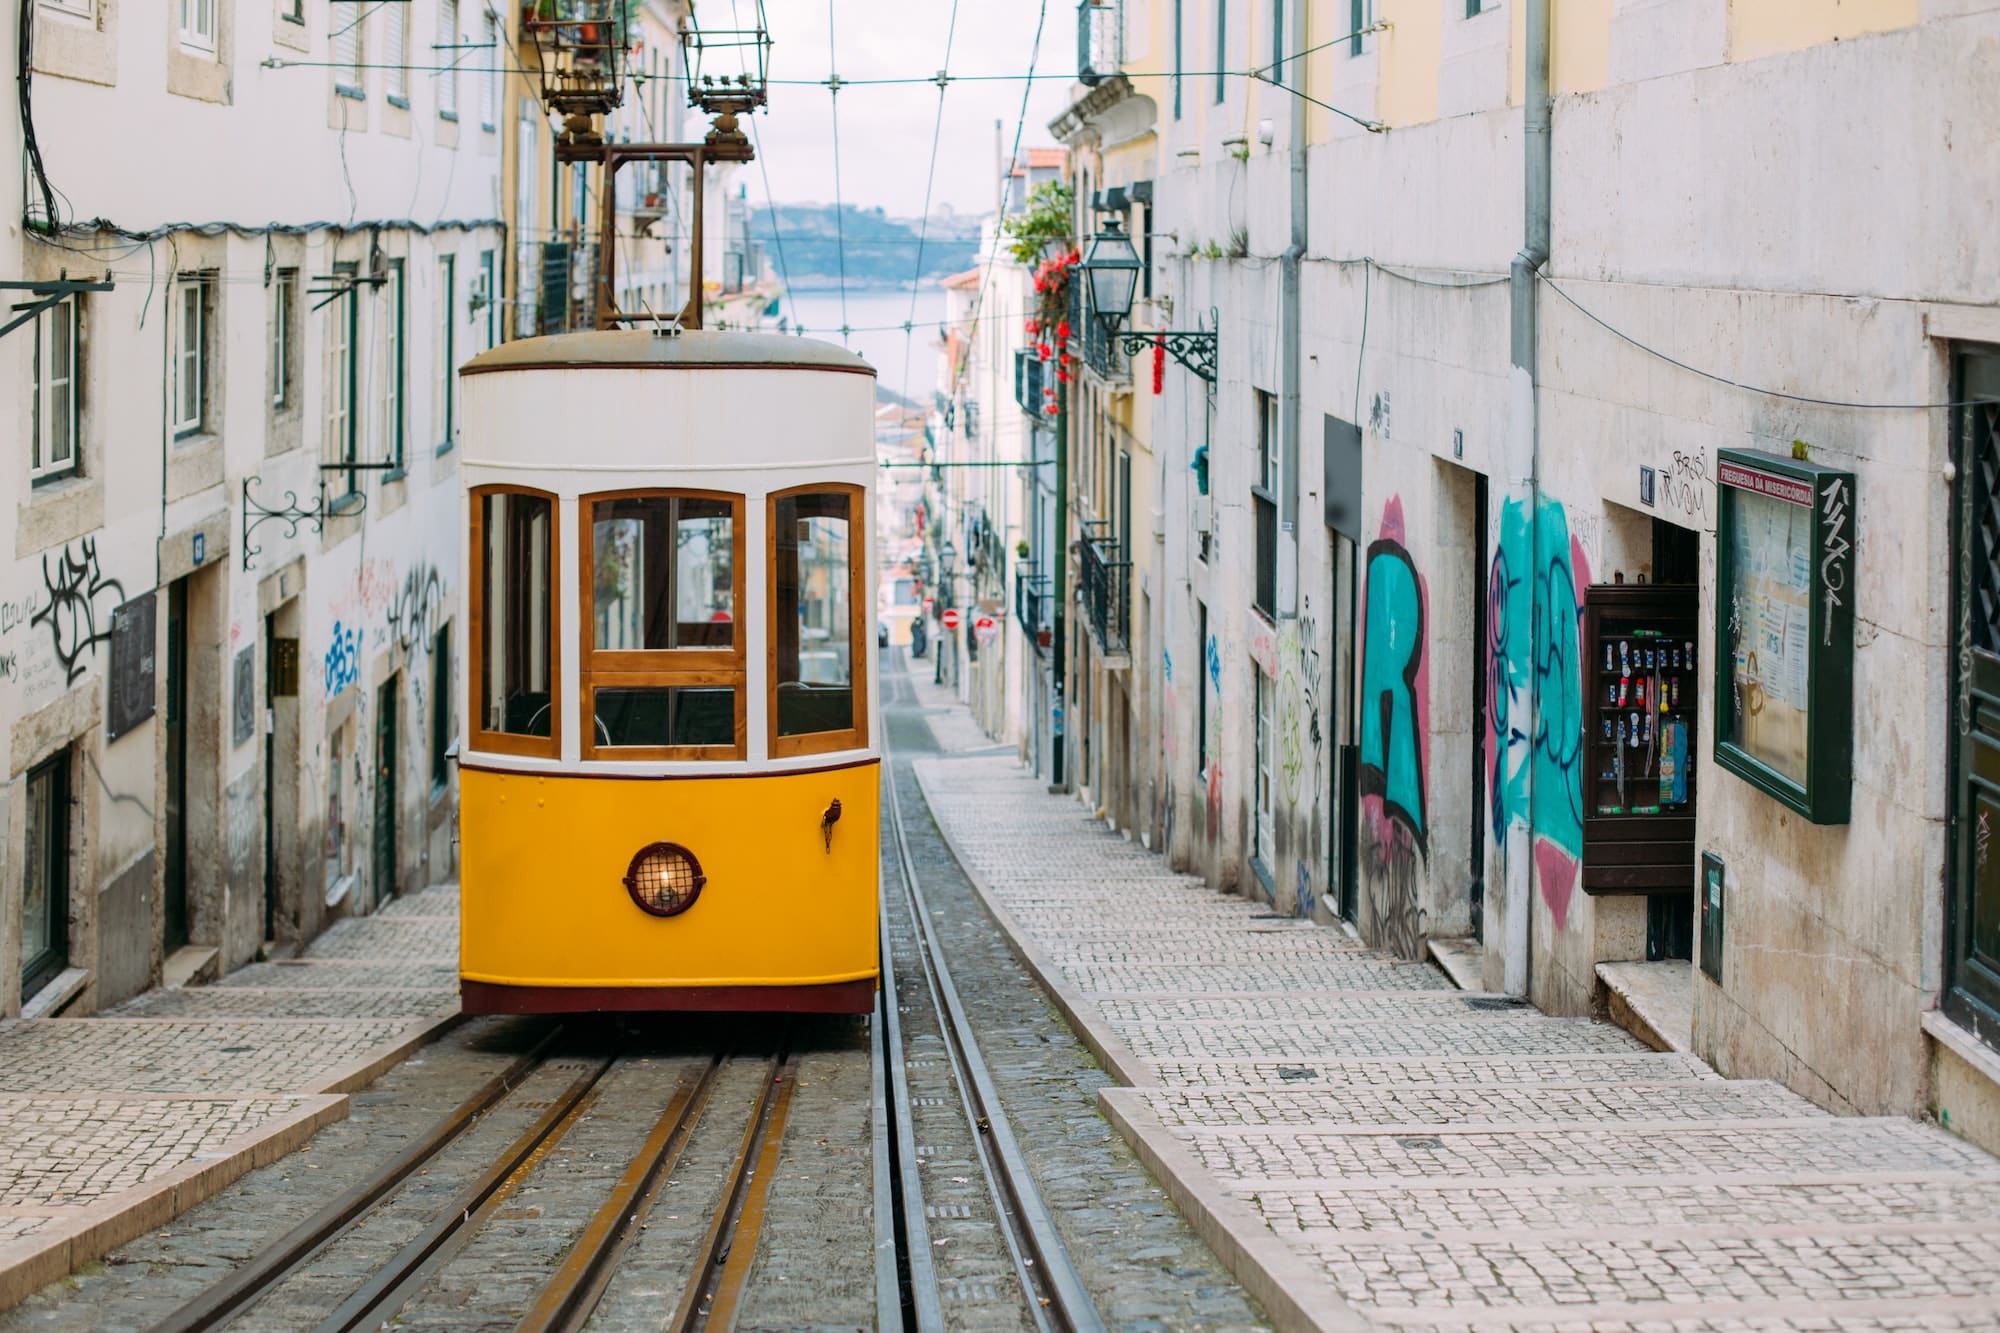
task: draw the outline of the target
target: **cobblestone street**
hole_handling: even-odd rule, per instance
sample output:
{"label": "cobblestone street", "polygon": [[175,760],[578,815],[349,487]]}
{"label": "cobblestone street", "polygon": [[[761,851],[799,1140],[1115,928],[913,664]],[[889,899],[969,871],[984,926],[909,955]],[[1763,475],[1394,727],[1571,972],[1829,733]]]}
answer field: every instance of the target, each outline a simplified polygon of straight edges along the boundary
{"label": "cobblestone street", "polygon": [[335,924],[298,959],[252,964],[217,985],[149,991],[99,1016],[0,1022],[0,1300],[9,1303],[185,1211],[249,1170],[276,1160],[349,1112],[347,1096],[415,1049],[456,1012],[457,893],[443,885],[397,901],[377,916]]}
{"label": "cobblestone street", "polygon": [[1693,1057],[1652,1052],[1609,1023],[1546,1017],[1505,997],[1458,991],[1439,969],[1360,948],[1341,930],[1280,918],[1256,902],[1218,895],[1038,783],[1007,755],[988,751],[915,766],[938,825],[1021,952],[1123,1085],[1101,1089],[1098,1102],[1242,1281],[1284,1327],[1555,1330],[1995,1329],[2000,1321],[2000,1162],[1936,1127],[1901,1118],[1834,1117],[1772,1082],[1724,1080]]}

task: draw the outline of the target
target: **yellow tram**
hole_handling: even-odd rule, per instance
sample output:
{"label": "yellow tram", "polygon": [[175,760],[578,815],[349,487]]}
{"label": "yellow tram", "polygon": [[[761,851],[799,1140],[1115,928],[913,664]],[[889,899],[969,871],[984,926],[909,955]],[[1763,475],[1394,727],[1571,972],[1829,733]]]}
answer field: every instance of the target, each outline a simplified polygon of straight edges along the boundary
{"label": "yellow tram", "polygon": [[878,766],[873,699],[876,647],[866,572],[873,568],[873,370],[856,355],[809,339],[752,333],[606,331],[519,340],[480,354],[463,367],[466,614],[457,617],[462,661],[468,663],[460,758],[461,998],[467,1013],[714,1009],[867,1012],[878,978]]}

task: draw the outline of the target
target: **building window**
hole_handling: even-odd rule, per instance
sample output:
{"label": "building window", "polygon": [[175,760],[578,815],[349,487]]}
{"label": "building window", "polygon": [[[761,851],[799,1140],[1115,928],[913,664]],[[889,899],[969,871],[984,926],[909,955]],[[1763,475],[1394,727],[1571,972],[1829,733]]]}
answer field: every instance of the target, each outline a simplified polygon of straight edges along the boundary
{"label": "building window", "polygon": [[95,0],[40,0],[41,7],[84,18],[95,18]]}
{"label": "building window", "polygon": [[70,763],[66,751],[31,769],[26,779],[26,812],[21,947],[23,1000],[35,994],[67,966],[67,936],[70,872]]}
{"label": "building window", "polygon": [[1350,55],[1357,57],[1365,52],[1364,30],[1372,25],[1374,0],[1350,0]]}
{"label": "building window", "polygon": [[298,269],[286,268],[275,272],[272,289],[271,401],[273,408],[283,410],[293,406],[294,384],[294,358],[296,351],[296,322],[298,318]]}
{"label": "building window", "polygon": [[175,293],[173,349],[173,430],[178,438],[198,434],[205,430],[208,394],[208,369],[207,346],[212,274],[185,275]]}
{"label": "building window", "polygon": [[456,68],[461,54],[457,49],[460,44],[458,0],[439,0],[438,17],[438,32],[434,63],[438,66],[437,81],[437,103],[440,116],[450,120],[457,120]]}
{"label": "building window", "polygon": [[1173,73],[1172,78],[1173,118],[1179,120],[1182,115],[1182,99],[1184,56],[1184,0],[1173,0]]}
{"label": "building window", "polygon": [[451,628],[448,624],[437,631],[431,646],[432,661],[431,776],[433,793],[441,793],[448,786],[453,708],[451,692]]}
{"label": "building window", "polygon": [[351,16],[342,8],[335,8],[332,21],[338,25],[332,29],[330,40],[331,55],[336,91],[347,96],[358,98],[363,97],[363,22],[368,11],[363,10]]}
{"label": "building window", "polygon": [[1254,605],[1268,618],[1274,617],[1277,555],[1277,501],[1279,485],[1279,442],[1277,398],[1273,395],[1260,390],[1254,392],[1258,411],[1257,436],[1257,474],[1251,489],[1255,540],[1255,576]]}
{"label": "building window", "polygon": [[1474,17],[1482,13],[1485,7],[1483,0],[1466,0],[1466,17]]}
{"label": "building window", "polygon": [[1272,64],[1270,79],[1279,84],[1284,83],[1284,66],[1287,53],[1284,26],[1284,0],[1272,0]]}
{"label": "building window", "polygon": [[79,303],[74,297],[62,301],[38,315],[34,322],[33,363],[33,427],[30,445],[30,479],[40,481],[68,475],[77,470],[80,428],[79,385],[81,358]]}
{"label": "building window", "polygon": [[[395,3],[385,6],[385,19],[388,29],[385,45],[386,83],[386,94],[390,102],[401,107],[409,106],[409,3]],[[338,18],[340,11],[335,9],[338,21],[347,21]]]}
{"label": "building window", "polygon": [[306,22],[304,10],[305,0],[282,0],[280,12],[280,17],[285,21],[302,25]]}
{"label": "building window", "polygon": [[388,280],[385,284],[391,306],[383,318],[386,352],[383,382],[384,404],[384,440],[387,460],[397,469],[402,469],[405,455],[406,397],[407,374],[405,261],[399,258],[388,260]]}
{"label": "building window", "polygon": [[443,453],[453,446],[455,434],[455,408],[454,395],[457,363],[455,337],[455,255],[439,256],[438,332],[437,336],[439,379],[436,390],[437,451]]}
{"label": "building window", "polygon": [[535,194],[540,114],[534,101],[523,98],[520,105],[517,127],[516,233],[515,285],[516,337],[529,337],[535,335],[538,315],[536,303],[539,249],[535,234]]}
{"label": "building window", "polygon": [[[325,446],[328,462],[352,464],[358,461],[356,410],[357,369],[354,352],[357,327],[357,266],[352,260],[334,264],[335,279],[345,290],[327,304],[326,342],[328,371]],[[357,471],[351,466],[344,469],[345,494],[354,494],[358,483]]]}
{"label": "building window", "polygon": [[500,31],[497,20],[489,10],[484,17],[483,30],[483,69],[481,77],[481,123],[483,131],[492,132],[497,128],[499,93],[499,74],[501,63],[501,50]]}
{"label": "building window", "polygon": [[499,337],[499,326],[496,293],[496,253],[488,248],[480,253],[480,269],[478,277],[478,294],[484,314],[484,346],[489,349],[497,344]]}
{"label": "building window", "polygon": [[213,55],[217,48],[217,12],[219,0],[179,0],[179,38],[182,45],[188,49]]}
{"label": "building window", "polygon": [[1226,94],[1228,52],[1227,41],[1228,33],[1227,0],[1216,0],[1217,23],[1215,37],[1214,103],[1219,104],[1224,102]]}
{"label": "building window", "polygon": [[1251,668],[1255,692],[1254,856],[1268,877],[1274,863],[1273,795],[1274,741],[1272,707],[1273,683],[1267,679],[1262,669],[1253,660]]}
{"label": "building window", "polygon": [[494,486],[473,492],[470,584],[474,591],[469,655],[472,749],[554,757],[560,752],[562,718],[552,692],[560,667],[555,631],[551,569],[557,534],[554,496]]}

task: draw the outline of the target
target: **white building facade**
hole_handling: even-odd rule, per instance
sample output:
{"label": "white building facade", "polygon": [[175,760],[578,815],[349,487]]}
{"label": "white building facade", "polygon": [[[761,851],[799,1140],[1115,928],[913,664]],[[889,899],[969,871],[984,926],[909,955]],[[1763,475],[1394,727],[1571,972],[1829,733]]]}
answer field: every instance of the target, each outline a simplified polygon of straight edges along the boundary
{"label": "white building facade", "polygon": [[500,124],[505,71],[514,66],[501,23],[457,0],[374,6],[279,0],[39,0],[33,10],[29,122],[10,104],[0,128],[30,162],[24,197],[8,179],[0,269],[55,301],[0,341],[10,452],[1,518],[0,733],[6,834],[0,855],[0,1002],[87,1013],[156,983],[179,950],[183,970],[222,970],[296,947],[330,920],[454,874],[450,621],[459,586],[455,365],[500,337]]}

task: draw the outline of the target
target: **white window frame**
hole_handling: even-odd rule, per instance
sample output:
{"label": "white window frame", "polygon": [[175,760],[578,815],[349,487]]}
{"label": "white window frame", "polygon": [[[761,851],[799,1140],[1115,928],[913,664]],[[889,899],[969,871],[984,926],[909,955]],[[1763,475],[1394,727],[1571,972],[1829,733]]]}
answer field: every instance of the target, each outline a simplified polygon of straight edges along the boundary
{"label": "white window frame", "polygon": [[291,406],[293,379],[291,372],[292,337],[291,322],[297,307],[298,291],[298,270],[294,268],[280,268],[273,276],[273,328],[271,344],[272,365],[270,406],[281,411]]}
{"label": "white window frame", "polygon": [[407,108],[409,101],[409,51],[410,5],[406,3],[391,3],[386,6],[384,16],[388,31],[385,42],[386,86],[385,97]]}
{"label": "white window frame", "polygon": [[217,53],[221,0],[178,0],[179,6],[178,34],[180,43],[184,48],[212,56]]}
{"label": "white window frame", "polygon": [[515,338],[534,336],[538,328],[539,250],[535,239],[536,171],[539,114],[533,101],[523,98],[518,109],[516,159],[517,166],[515,246]]}
{"label": "white window frame", "polygon": [[209,294],[209,279],[204,275],[183,275],[176,293],[174,316],[175,326],[172,347],[172,431],[178,437],[200,434],[205,428],[208,387],[206,352]]}
{"label": "white window frame", "polygon": [[[326,343],[328,372],[326,427],[322,465],[347,465],[357,461],[359,446],[353,428],[357,382],[353,362],[354,352],[353,339],[357,324],[353,307],[357,295],[350,285],[343,294],[327,302],[323,308],[327,315]],[[337,264],[334,271],[345,282],[351,274],[354,266]],[[350,466],[345,473],[349,493],[354,489],[356,474]]]}
{"label": "white window frame", "polygon": [[347,5],[333,8],[333,21],[337,24],[329,35],[330,55],[336,89],[358,97],[365,96],[363,64],[365,56],[363,16],[346,14]]}
{"label": "white window frame", "polygon": [[456,121],[458,117],[456,73],[460,52],[456,48],[461,44],[458,0],[438,0],[438,34],[436,55],[437,75],[437,106],[440,117]]}
{"label": "white window frame", "polygon": [[501,41],[499,24],[493,13],[489,9],[484,15],[484,40],[486,44],[481,86],[481,129],[490,133],[497,130],[500,103],[499,96],[499,72],[501,65]]}
{"label": "white window frame", "polygon": [[388,263],[388,279],[381,290],[388,296],[388,309],[377,311],[384,324],[385,360],[383,392],[385,457],[399,468],[404,465],[407,430],[406,388],[407,384],[406,348],[407,276],[405,261],[392,258]]}
{"label": "white window frame", "polygon": [[[72,474],[78,469],[80,422],[78,383],[81,376],[80,305],[72,296],[43,311],[33,322],[33,423],[30,442],[30,481],[50,480]],[[56,374],[57,351],[66,352],[67,374]],[[60,427],[67,447],[59,455],[53,431]]]}
{"label": "white window frame", "polygon": [[437,256],[438,293],[437,306],[439,320],[436,346],[438,374],[434,400],[434,434],[437,453],[445,453],[453,447],[456,424],[454,394],[456,371],[456,327],[454,306],[456,294],[456,255],[447,253]]}
{"label": "white window frame", "polygon": [[40,7],[84,19],[94,19],[96,0],[39,0]]}

